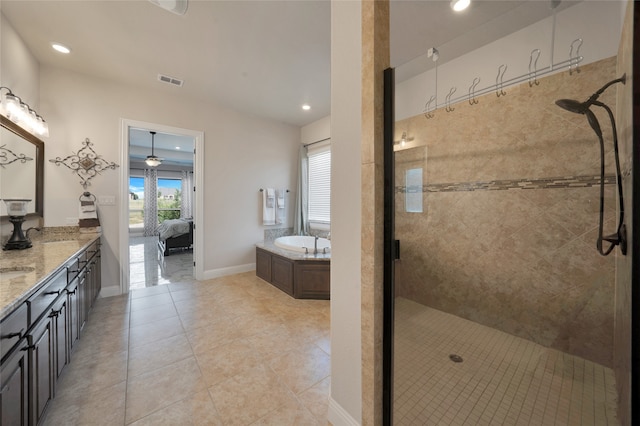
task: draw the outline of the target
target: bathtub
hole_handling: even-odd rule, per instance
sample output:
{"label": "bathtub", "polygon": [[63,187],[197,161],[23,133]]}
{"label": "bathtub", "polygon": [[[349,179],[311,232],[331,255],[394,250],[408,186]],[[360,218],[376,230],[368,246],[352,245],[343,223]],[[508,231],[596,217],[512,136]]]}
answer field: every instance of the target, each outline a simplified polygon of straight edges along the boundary
{"label": "bathtub", "polygon": [[[311,236],[286,236],[277,238],[274,243],[277,247],[288,250],[304,253],[309,252],[307,253],[313,254],[315,241],[315,237]],[[317,245],[318,253],[330,253],[330,240],[323,238],[318,238]]]}

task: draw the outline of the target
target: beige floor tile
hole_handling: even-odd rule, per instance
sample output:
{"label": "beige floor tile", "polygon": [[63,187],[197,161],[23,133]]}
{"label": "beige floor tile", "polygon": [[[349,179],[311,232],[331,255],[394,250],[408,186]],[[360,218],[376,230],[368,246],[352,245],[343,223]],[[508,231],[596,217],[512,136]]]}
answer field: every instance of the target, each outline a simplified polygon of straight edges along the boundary
{"label": "beige floor tile", "polygon": [[85,394],[95,392],[109,387],[126,380],[127,351],[122,351],[98,357],[90,357],[80,360],[75,359],[72,354],[72,360],[70,364],[66,366],[58,382],[58,389],[61,391],[56,393],[56,398],[64,399],[71,404],[84,397]]}
{"label": "beige floor tile", "polygon": [[263,332],[252,335],[247,339],[265,361],[282,355],[286,353],[299,348],[305,345],[305,341],[299,338],[294,334],[289,331],[285,325],[281,324],[276,327],[271,328]]}
{"label": "beige floor tile", "polygon": [[214,304],[213,306],[203,307],[199,309],[187,312],[180,312],[179,316],[185,330],[193,330],[202,327],[206,327],[214,323],[221,321],[228,321],[229,317],[224,311]]}
{"label": "beige floor tile", "polygon": [[129,329],[107,330],[101,330],[99,325],[87,325],[83,331],[81,338],[77,343],[71,358],[71,363],[81,363],[88,359],[98,360],[104,358],[109,358],[115,353],[123,352],[128,350],[129,336]]}
{"label": "beige floor tile", "polygon": [[167,366],[179,361],[193,356],[193,352],[187,338],[183,333],[148,344],[137,346],[130,349],[128,361],[128,376],[132,377]]}
{"label": "beige floor tile", "polygon": [[91,310],[89,316],[86,321],[85,328],[92,328],[96,327],[102,330],[107,330],[111,331],[120,330],[124,330],[128,328],[130,315],[128,311],[120,312],[101,311],[97,312]]}
{"label": "beige floor tile", "polygon": [[326,424],[327,420],[329,399],[330,393],[331,378],[327,377],[315,385],[299,394],[298,397],[299,401],[313,414],[320,424]]}
{"label": "beige floor tile", "polygon": [[166,286],[152,286],[154,287],[149,287],[134,289],[130,292],[130,297],[132,300],[134,299],[167,293],[169,292],[169,288]]}
{"label": "beige floor tile", "polygon": [[295,398],[287,388],[282,384],[274,373],[264,366],[258,366],[252,369],[247,370],[209,388],[209,392],[221,418],[225,425],[248,425],[263,417],[270,412],[286,404],[291,403]]}
{"label": "beige floor tile", "polygon": [[130,424],[130,426],[162,426],[193,425],[222,426],[223,424],[214,406],[208,391],[204,390],[190,395],[183,399]]}
{"label": "beige floor tile", "polygon": [[328,354],[330,355],[331,353],[331,337],[329,332],[322,337],[314,341],[315,344]]}
{"label": "beige floor tile", "polygon": [[262,361],[259,355],[253,348],[247,340],[239,339],[230,343],[206,352],[201,352],[196,354],[196,358],[202,372],[203,377],[208,386],[214,385],[243,372],[250,369],[261,365]]}
{"label": "beige floor tile", "polygon": [[242,334],[247,338],[256,334],[273,331],[280,328],[284,323],[278,318],[274,316],[268,316],[262,315],[260,316],[248,314],[250,315],[243,315],[235,317],[233,321],[238,329],[242,330]]}
{"label": "beige floor tile", "polygon": [[206,388],[195,358],[191,357],[165,367],[137,376],[128,379],[127,388],[126,411],[126,422],[129,423],[142,418],[158,410],[183,399],[185,395],[190,395]]}
{"label": "beige floor tile", "polygon": [[269,366],[294,393],[298,394],[308,389],[330,375],[330,357],[323,351],[315,345],[309,345],[303,348],[291,351],[283,355],[268,361]]}
{"label": "beige floor tile", "polygon": [[170,318],[130,328],[130,347],[133,347],[150,343],[179,334],[185,333],[181,322],[177,316]]}
{"label": "beige floor tile", "polygon": [[52,401],[44,420],[42,426],[75,425],[107,425],[124,424],[126,385],[126,381],[121,382],[95,392],[84,392],[73,402],[61,398],[57,398]]}
{"label": "beige floor tile", "polygon": [[130,301],[132,311],[140,309],[144,309],[168,304],[173,305],[173,300],[168,292],[160,294],[154,295],[133,299]]}
{"label": "beige floor tile", "polygon": [[191,329],[186,332],[187,337],[195,354],[211,351],[221,346],[229,344],[243,336],[242,331],[237,328],[231,319],[222,319],[199,328]]}
{"label": "beige floor tile", "polygon": [[253,426],[303,426],[301,425],[309,426],[320,425],[322,424],[301,404],[297,400],[292,400],[274,410],[251,425]]}
{"label": "beige floor tile", "polygon": [[164,305],[156,306],[144,309],[136,309],[131,312],[130,317],[130,326],[133,327],[177,316],[178,314],[176,308],[171,304],[166,304]]}

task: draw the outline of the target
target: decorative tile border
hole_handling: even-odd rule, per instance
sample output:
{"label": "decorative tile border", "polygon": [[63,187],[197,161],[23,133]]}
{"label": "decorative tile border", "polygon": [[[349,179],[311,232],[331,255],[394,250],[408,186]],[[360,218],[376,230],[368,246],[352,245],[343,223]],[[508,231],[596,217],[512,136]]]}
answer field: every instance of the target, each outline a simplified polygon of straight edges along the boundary
{"label": "decorative tile border", "polygon": [[[575,176],[534,179],[496,180],[481,182],[460,182],[422,185],[421,192],[462,192],[492,190],[533,189],[579,188],[590,187],[595,186],[600,184],[600,176],[587,175],[585,176]],[[407,186],[396,186],[395,193],[420,192],[420,187],[409,187],[407,191]],[[615,175],[607,175],[604,179],[604,184],[616,184],[616,179]]]}

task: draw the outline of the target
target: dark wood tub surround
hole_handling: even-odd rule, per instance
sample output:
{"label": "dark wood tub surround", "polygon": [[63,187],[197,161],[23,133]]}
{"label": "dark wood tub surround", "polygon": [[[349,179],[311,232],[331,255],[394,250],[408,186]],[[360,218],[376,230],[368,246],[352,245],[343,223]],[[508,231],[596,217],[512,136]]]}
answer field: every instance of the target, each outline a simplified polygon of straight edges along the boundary
{"label": "dark wood tub surround", "polygon": [[330,299],[330,260],[329,255],[318,255],[318,257],[291,252],[266,245],[256,247],[256,275],[284,292],[297,299]]}

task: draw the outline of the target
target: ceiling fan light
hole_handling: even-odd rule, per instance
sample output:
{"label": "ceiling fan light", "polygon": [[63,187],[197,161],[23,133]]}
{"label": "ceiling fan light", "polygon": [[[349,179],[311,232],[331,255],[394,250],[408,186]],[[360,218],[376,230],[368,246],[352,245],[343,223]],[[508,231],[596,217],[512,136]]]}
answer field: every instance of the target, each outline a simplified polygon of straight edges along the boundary
{"label": "ceiling fan light", "polygon": [[156,167],[160,165],[161,165],[161,161],[158,157],[152,156],[147,156],[146,160],[145,161],[146,164],[151,167]]}

